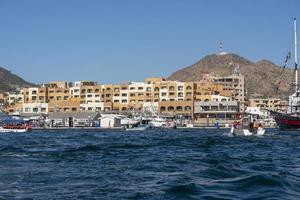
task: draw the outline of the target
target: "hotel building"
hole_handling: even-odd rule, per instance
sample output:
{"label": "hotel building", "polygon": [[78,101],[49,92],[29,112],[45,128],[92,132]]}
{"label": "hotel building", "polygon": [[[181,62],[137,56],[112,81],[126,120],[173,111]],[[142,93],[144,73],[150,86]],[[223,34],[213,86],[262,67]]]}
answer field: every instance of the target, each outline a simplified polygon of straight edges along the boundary
{"label": "hotel building", "polygon": [[228,104],[232,112],[232,106],[238,107],[238,112],[243,111],[245,98],[244,77],[236,74],[226,77],[219,77],[212,74],[205,74],[200,81],[194,82],[184,82],[167,80],[163,78],[148,78],[143,82],[131,82],[127,84],[99,84],[89,81],[79,81],[72,83],[61,81],[51,82],[47,84],[36,87],[23,88],[22,93],[14,97],[18,102],[13,101],[13,95],[8,95],[7,101],[11,106],[7,109],[11,115],[13,112],[28,113],[41,113],[46,114],[58,112],[85,112],[89,111],[114,112],[153,112],[162,114],[191,116],[195,113],[201,114],[201,109],[199,109],[203,103],[209,105],[210,102],[237,102]]}

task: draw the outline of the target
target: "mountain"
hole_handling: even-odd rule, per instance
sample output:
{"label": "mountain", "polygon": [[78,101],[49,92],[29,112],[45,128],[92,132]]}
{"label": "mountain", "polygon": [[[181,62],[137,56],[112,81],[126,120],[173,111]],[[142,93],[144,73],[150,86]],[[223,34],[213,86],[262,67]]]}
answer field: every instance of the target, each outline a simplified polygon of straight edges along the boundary
{"label": "mountain", "polygon": [[22,87],[27,86],[32,86],[35,85],[26,81],[20,77],[12,73],[6,69],[2,67],[0,67],[0,92],[14,92],[20,90]]}
{"label": "mountain", "polygon": [[[241,74],[245,75],[245,85],[247,92],[247,97],[250,98],[260,97],[267,98],[278,98],[287,99],[288,95],[291,94],[292,90],[291,86],[293,79],[293,69],[286,69],[283,74],[281,79],[282,69],[280,67],[267,60],[262,60],[255,63],[248,60],[238,55],[234,54],[224,54],[226,55],[212,54],[205,57],[194,64],[177,71],[171,75],[168,79],[172,80],[185,81],[196,81],[201,79],[202,74],[207,73],[213,72],[218,75],[222,76],[226,76],[232,74],[236,65],[239,65]],[[280,86],[278,83],[282,78]]]}

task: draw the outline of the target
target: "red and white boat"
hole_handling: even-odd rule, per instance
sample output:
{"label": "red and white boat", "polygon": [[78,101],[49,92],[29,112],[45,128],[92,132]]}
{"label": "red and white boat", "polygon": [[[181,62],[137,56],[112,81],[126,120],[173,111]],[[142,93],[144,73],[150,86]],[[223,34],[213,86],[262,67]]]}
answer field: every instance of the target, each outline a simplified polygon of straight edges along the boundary
{"label": "red and white boat", "polygon": [[28,132],[32,130],[32,126],[31,123],[28,123],[22,120],[10,119],[6,119],[2,121],[1,120],[0,133],[16,132],[14,133],[17,133]]}
{"label": "red and white boat", "polygon": [[273,112],[271,110],[271,114],[274,118],[279,128],[283,130],[299,130],[300,128],[300,93],[298,83],[298,66],[297,45],[297,33],[296,18],[294,18],[294,53],[295,75],[294,86],[295,86],[293,94],[289,96],[289,109],[287,113],[283,113]]}

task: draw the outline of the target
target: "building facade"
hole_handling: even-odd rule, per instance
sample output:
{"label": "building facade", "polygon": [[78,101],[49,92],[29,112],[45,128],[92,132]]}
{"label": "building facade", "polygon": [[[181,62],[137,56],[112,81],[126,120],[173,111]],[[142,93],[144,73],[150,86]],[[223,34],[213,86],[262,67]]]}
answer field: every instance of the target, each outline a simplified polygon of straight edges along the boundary
{"label": "building facade", "polygon": [[269,110],[281,112],[286,112],[288,108],[288,101],[279,99],[277,98],[257,98],[253,99],[249,99],[249,107],[256,107],[260,108],[263,112],[265,110]]}
{"label": "building facade", "polygon": [[7,109],[11,114],[16,111],[26,113],[38,113],[49,114],[59,112],[120,112],[149,112],[159,114],[181,115],[193,117],[193,113],[200,114],[197,110],[199,106],[208,104],[206,102],[220,102],[219,106],[224,102],[237,101],[237,106],[241,112],[241,106],[244,106],[245,97],[244,80],[244,76],[235,74],[227,77],[219,77],[212,74],[205,74],[200,81],[192,82],[184,82],[168,80],[161,78],[148,78],[143,82],[131,82],[127,84],[99,84],[89,81],[78,81],[71,83],[60,81],[52,82],[36,87],[31,87],[23,88],[22,93],[17,95],[15,94],[8,95],[8,101],[10,106]]}

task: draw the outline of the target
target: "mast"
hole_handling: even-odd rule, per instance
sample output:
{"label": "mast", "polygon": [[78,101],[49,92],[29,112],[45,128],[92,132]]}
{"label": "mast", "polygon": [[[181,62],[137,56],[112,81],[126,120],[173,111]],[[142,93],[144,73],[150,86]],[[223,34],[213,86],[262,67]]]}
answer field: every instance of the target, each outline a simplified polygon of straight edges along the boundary
{"label": "mast", "polygon": [[294,57],[295,65],[295,91],[297,97],[298,95],[298,73],[297,68],[298,62],[297,47],[297,33],[296,18],[294,18],[294,49],[295,57],[294,55],[295,59]]}

